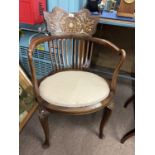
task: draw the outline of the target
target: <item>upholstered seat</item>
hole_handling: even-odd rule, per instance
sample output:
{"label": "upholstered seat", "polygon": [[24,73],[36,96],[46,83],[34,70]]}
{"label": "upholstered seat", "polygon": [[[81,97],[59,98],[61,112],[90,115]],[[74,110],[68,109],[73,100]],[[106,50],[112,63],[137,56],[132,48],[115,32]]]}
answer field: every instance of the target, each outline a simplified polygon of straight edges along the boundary
{"label": "upholstered seat", "polygon": [[110,90],[109,86],[105,79],[93,73],[88,72],[84,71],[62,71],[48,77],[43,80],[40,84],[39,88],[40,96],[46,101],[51,104],[68,107],[82,107],[91,105],[96,104],[108,97]]}

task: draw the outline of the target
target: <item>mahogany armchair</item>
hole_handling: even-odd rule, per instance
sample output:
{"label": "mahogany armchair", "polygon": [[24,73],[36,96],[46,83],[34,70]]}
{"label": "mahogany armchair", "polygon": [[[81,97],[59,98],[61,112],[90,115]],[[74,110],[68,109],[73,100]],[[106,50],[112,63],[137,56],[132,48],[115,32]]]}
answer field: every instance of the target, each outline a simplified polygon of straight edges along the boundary
{"label": "mahogany armchair", "polygon": [[[33,39],[30,45],[28,53],[29,62],[32,74],[32,80],[36,99],[39,105],[39,118],[45,134],[45,139],[44,146],[49,146],[49,136],[48,119],[48,115],[52,112],[57,112],[69,114],[74,115],[83,115],[93,113],[103,109],[105,109],[100,125],[99,132],[99,137],[102,138],[103,136],[103,128],[109,117],[111,113],[111,104],[116,88],[117,80],[120,68],[125,60],[126,54],[124,50],[119,48],[115,45],[109,41],[102,39],[97,38],[86,35],[79,34],[65,34],[63,35],[44,36],[39,38]],[[94,50],[94,47],[96,44],[101,46],[110,48],[114,53],[120,57],[119,61],[115,68],[110,83],[104,78],[90,72],[89,68]],[[35,67],[33,63],[33,53],[37,45],[46,42],[47,42],[49,46],[49,51],[51,59],[52,72],[48,75],[44,77],[40,80],[37,80],[35,71]]]}

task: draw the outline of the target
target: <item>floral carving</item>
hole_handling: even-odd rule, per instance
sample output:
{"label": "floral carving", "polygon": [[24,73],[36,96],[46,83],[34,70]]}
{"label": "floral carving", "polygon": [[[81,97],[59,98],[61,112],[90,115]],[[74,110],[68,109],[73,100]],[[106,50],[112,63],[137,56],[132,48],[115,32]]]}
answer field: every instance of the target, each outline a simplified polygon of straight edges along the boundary
{"label": "floral carving", "polygon": [[56,7],[51,11],[53,12],[44,12],[44,17],[46,21],[47,25],[47,30],[52,34],[57,34],[74,33],[85,33],[89,35],[93,35],[95,33],[97,24],[98,22],[98,17],[95,17],[91,16],[90,12],[86,9],[84,9],[78,12],[73,14],[69,13],[68,13],[62,9],[57,7]]}

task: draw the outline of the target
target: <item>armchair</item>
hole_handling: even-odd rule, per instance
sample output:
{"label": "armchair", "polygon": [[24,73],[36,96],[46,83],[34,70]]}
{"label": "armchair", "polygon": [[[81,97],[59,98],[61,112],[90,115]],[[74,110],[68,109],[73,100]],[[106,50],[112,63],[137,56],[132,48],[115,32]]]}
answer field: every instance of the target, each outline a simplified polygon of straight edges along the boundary
{"label": "armchair", "polygon": [[[103,129],[107,121],[110,116],[112,109],[111,103],[116,89],[117,80],[120,68],[125,60],[126,54],[124,50],[119,48],[108,40],[100,39],[91,36],[95,33],[97,22],[97,18],[91,16],[89,11],[85,9],[77,13],[73,14],[69,14],[62,9],[58,8],[54,8],[52,13],[44,12],[44,16],[46,21],[48,31],[51,36],[43,36],[32,40],[29,47],[28,54],[29,62],[32,75],[32,79],[35,96],[37,101],[39,105],[39,118],[45,134],[45,141],[43,146],[49,146],[49,136],[48,119],[48,115],[52,112],[64,113],[72,115],[83,115],[93,113],[103,109],[105,109],[100,125],[99,132],[99,137],[103,139]],[[104,78],[95,74],[90,72],[89,68],[91,63],[93,53],[95,45],[100,45],[102,50],[105,46],[112,50],[112,51],[121,58],[116,66],[110,82],[109,82]],[[33,60],[33,55],[35,50],[38,45],[43,43],[47,43],[49,48],[49,52],[51,59],[52,72],[41,79],[37,80],[36,76],[35,67]]]}
{"label": "armchair", "polygon": [[[105,112],[103,116],[100,124],[99,133],[99,137],[102,138],[103,136],[103,128],[105,124],[110,116],[112,110],[110,105],[116,90],[117,80],[120,68],[125,60],[126,54],[124,50],[119,48],[115,45],[109,41],[89,36],[90,35],[74,34],[64,34],[62,35],[44,36],[39,38],[33,39],[29,47],[28,55],[30,67],[32,74],[32,80],[36,99],[39,105],[39,118],[45,134],[45,139],[44,146],[49,146],[49,136],[48,119],[48,115],[52,112],[56,112],[69,114],[74,115],[83,115],[93,113],[103,109],[105,109]],[[89,71],[89,67],[91,62],[94,47],[96,44],[101,46],[110,48],[114,53],[120,57],[119,61],[115,68],[110,83],[104,78],[97,75]],[[38,44],[47,42],[49,46],[49,51],[51,59],[52,72],[44,77],[40,80],[37,80],[35,71],[35,67],[33,61],[33,53]]]}

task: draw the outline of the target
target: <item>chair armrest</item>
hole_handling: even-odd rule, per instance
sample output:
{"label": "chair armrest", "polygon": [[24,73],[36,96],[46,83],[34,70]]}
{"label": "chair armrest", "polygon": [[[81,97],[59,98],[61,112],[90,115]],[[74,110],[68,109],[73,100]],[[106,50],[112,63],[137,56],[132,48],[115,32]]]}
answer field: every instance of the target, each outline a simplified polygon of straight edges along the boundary
{"label": "chair armrest", "polygon": [[94,38],[94,40],[95,42],[100,44],[104,46],[106,46],[111,49],[112,49],[113,52],[119,55],[120,55],[120,59],[114,70],[113,75],[112,73],[112,78],[110,86],[111,91],[114,91],[115,92],[117,81],[119,72],[122,65],[125,60],[126,57],[126,53],[124,49],[121,49],[111,42],[107,40],[98,38]]}
{"label": "chair armrest", "polygon": [[28,56],[29,64],[31,72],[31,78],[32,82],[35,95],[36,98],[39,94],[39,91],[38,82],[36,77],[35,70],[32,57],[33,53],[33,49],[29,48],[28,51]]}
{"label": "chair armrest", "polygon": [[120,51],[120,56],[121,56],[119,61],[118,64],[117,64],[112,76],[111,85],[110,86],[111,90],[115,92],[116,88],[117,81],[119,72],[122,65],[123,64],[126,57],[126,53],[124,49],[120,49],[119,53]]}

